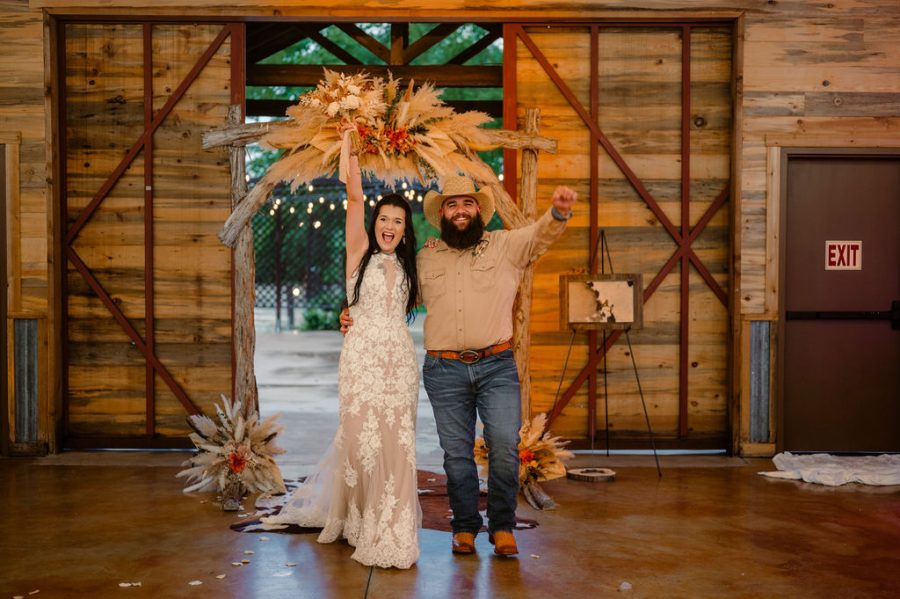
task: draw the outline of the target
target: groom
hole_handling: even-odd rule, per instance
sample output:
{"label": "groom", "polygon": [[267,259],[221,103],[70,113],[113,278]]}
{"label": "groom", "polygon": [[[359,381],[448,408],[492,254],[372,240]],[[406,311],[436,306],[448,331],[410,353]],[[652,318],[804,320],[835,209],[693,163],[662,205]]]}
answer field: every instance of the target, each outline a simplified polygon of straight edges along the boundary
{"label": "groom", "polygon": [[430,223],[441,231],[441,240],[433,247],[423,247],[417,258],[422,300],[428,310],[423,328],[426,354],[423,370],[424,384],[434,411],[448,482],[448,493],[452,510],[453,552],[459,554],[475,553],[474,540],[483,523],[478,509],[479,483],[474,454],[476,412],[484,426],[484,438],[489,451],[487,513],[489,534],[496,554],[509,555],[519,553],[513,533],[517,500],[519,462],[518,449],[521,412],[518,374],[511,347],[513,302],[525,267],[563,233],[578,195],[568,187],[557,187],[553,194],[550,207],[536,223],[519,229],[485,232],[485,227],[495,211],[492,196],[476,190],[470,178],[459,176],[444,181],[443,193],[429,192],[424,199],[424,215]]}

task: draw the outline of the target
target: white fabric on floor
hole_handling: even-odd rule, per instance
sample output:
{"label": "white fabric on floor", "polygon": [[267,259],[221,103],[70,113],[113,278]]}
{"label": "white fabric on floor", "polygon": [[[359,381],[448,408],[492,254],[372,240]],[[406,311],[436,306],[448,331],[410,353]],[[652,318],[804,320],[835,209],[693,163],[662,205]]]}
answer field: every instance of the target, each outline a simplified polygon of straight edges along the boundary
{"label": "white fabric on floor", "polygon": [[794,479],[830,486],[838,486],[852,482],[869,485],[900,485],[900,455],[883,454],[876,456],[837,456],[826,454],[795,455],[789,452],[776,454],[773,460],[778,472],[760,472],[759,474],[773,478]]}

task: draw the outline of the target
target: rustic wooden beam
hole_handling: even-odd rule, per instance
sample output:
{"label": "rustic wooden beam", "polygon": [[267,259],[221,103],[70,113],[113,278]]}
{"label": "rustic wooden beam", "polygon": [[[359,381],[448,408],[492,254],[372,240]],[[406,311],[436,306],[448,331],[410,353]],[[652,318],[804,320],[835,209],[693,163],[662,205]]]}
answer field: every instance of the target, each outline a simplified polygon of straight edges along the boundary
{"label": "rustic wooden beam", "polygon": [[[529,361],[530,337],[530,316],[532,300],[534,269],[534,259],[525,269],[519,286],[513,313],[513,349],[520,380],[521,414],[523,422],[530,421],[531,415],[531,378]],[[537,187],[537,151],[532,148],[524,148],[521,161],[520,208],[527,222],[534,222],[537,215],[536,191]],[[540,108],[527,108],[525,116],[524,131],[526,135],[536,136],[539,128]]]}
{"label": "rustic wooden beam", "polygon": [[[285,116],[288,107],[294,105],[297,101],[283,100],[246,100],[246,108],[247,116],[260,116],[281,117]],[[503,105],[502,100],[464,101],[451,100],[446,102],[447,105],[453,107],[456,112],[475,111],[484,112],[495,118],[501,118]]]}
{"label": "rustic wooden beam", "polygon": [[460,24],[452,23],[441,23],[406,48],[403,57],[403,64],[409,64],[416,58],[430,49],[445,39],[459,28]]}
{"label": "rustic wooden beam", "polygon": [[[244,145],[257,142],[268,132],[284,125],[285,121],[272,121],[274,122],[244,124],[209,130],[202,135],[202,149],[210,149],[218,147],[234,145]],[[557,140],[501,129],[485,129],[484,133],[490,143],[500,147],[521,149],[526,148],[531,148],[553,154],[557,152]]]}
{"label": "rustic wooden beam", "polygon": [[[254,368],[255,336],[254,308],[255,304],[255,263],[252,227],[244,227],[240,234],[232,256],[233,264],[233,333],[235,361],[235,400],[241,400],[245,416],[254,411],[258,412],[258,391]],[[247,196],[247,184],[245,174],[245,148],[241,146],[231,146],[230,152],[232,210]],[[243,122],[240,105],[234,105],[229,108],[228,121],[231,125]]]}
{"label": "rustic wooden beam", "polygon": [[479,25],[487,30],[487,34],[469,47],[447,61],[447,64],[456,64],[461,65],[481,52],[502,36],[502,26],[498,25],[493,25]]}
{"label": "rustic wooden beam", "polygon": [[337,58],[349,65],[358,65],[362,64],[360,60],[351,54],[345,49],[336,43],[326,37],[316,28],[311,28],[308,32],[310,38]]}
{"label": "rustic wooden beam", "polygon": [[495,201],[495,208],[505,226],[511,229],[527,226],[529,223],[523,214],[516,205],[514,200],[508,193],[500,181],[496,178],[492,180],[476,180],[480,187],[487,187],[490,189]]}
{"label": "rustic wooden beam", "polygon": [[405,52],[409,42],[409,24],[405,22],[401,23],[392,23],[390,26],[390,36],[391,40],[389,64],[393,66],[406,64],[404,57]]}
{"label": "rustic wooden beam", "polygon": [[[419,81],[431,81],[438,87],[469,87],[473,88],[502,87],[502,66],[426,65],[418,66],[396,65],[387,66],[379,65],[326,65],[329,70],[352,75],[364,70],[374,76],[387,78],[390,72],[395,78],[407,80],[414,78]],[[322,80],[322,65],[296,65],[256,64],[248,68],[247,85],[258,86],[315,86]]]}
{"label": "rustic wooden beam", "polygon": [[353,23],[336,23],[336,26],[343,31],[361,45],[370,51],[378,58],[386,63],[390,63],[390,50],[378,41]]}
{"label": "rustic wooden beam", "polygon": [[318,30],[306,26],[280,24],[258,24],[248,27],[247,36],[248,41],[246,54],[247,58],[247,63],[251,65],[295,44],[305,38],[309,37],[310,33]]}

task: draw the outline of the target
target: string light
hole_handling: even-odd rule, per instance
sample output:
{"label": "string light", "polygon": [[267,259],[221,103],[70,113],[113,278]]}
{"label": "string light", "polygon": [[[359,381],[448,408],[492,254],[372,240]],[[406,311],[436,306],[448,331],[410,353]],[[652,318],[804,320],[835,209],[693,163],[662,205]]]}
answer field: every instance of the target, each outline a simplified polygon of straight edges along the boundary
{"label": "string light", "polygon": [[315,188],[314,187],[312,184],[309,184],[307,188],[307,189],[309,192],[313,192]]}
{"label": "string light", "polygon": [[290,214],[294,214],[295,212],[295,207],[293,206],[291,206],[289,210]]}
{"label": "string light", "polygon": [[501,181],[501,183],[504,179],[504,176],[501,172],[498,177],[499,181]]}
{"label": "string light", "polygon": [[335,211],[335,205],[336,204],[332,203],[329,205],[329,209],[333,211],[334,209]]}
{"label": "string light", "polygon": [[[377,195],[377,200],[380,201],[382,200],[382,195],[378,194],[380,195]],[[375,204],[372,204],[370,201],[370,205],[373,205]]]}
{"label": "string light", "polygon": [[423,197],[421,194],[417,196],[417,202],[421,203],[422,201],[423,203]]}
{"label": "string light", "polygon": [[320,204],[324,204],[325,200],[326,199],[322,196],[320,196],[318,200],[318,201]]}
{"label": "string light", "polygon": [[402,189],[406,190],[408,186],[406,182],[404,180],[401,185]]}
{"label": "string light", "polygon": [[293,296],[295,297],[299,297],[300,293],[300,289],[296,287],[294,287],[292,291]]}
{"label": "string light", "polygon": [[275,213],[274,209],[270,209],[269,213],[271,217],[275,215]]}
{"label": "string light", "polygon": [[313,209],[311,204],[310,206],[308,206],[306,211],[308,215],[309,214],[312,214],[312,211]]}
{"label": "string light", "polygon": [[250,177],[249,174],[246,174],[245,177],[245,182],[249,182],[250,181]]}
{"label": "string light", "polygon": [[372,207],[374,207],[375,203],[374,201],[370,200],[369,202],[369,206]]}
{"label": "string light", "polygon": [[304,226],[304,222],[302,220],[299,224],[299,228],[302,228]]}
{"label": "string light", "polygon": [[317,220],[313,223],[313,227],[316,229],[320,228],[321,226],[321,222]]}

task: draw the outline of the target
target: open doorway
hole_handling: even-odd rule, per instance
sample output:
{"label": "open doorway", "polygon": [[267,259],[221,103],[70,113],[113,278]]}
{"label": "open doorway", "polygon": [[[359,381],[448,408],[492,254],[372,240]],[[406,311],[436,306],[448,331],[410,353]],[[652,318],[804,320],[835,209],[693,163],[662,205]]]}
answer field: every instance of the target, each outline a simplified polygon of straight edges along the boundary
{"label": "open doorway", "polygon": [[[256,274],[256,341],[255,368],[262,417],[279,412],[286,431],[280,442],[288,451],[285,461],[288,470],[309,471],[322,455],[338,427],[338,363],[342,342],[337,320],[344,297],[344,220],[347,200],[344,186],[336,179],[321,179],[292,192],[287,185],[276,189],[270,202],[252,218]],[[442,98],[458,111],[479,110],[494,117],[493,126],[502,126],[502,29],[500,25],[401,23],[324,23],[310,24],[274,22],[247,24],[246,111],[248,122],[282,118],[286,109],[323,79],[323,68],[349,73],[365,71],[375,76],[402,78],[402,83],[431,81],[443,91]],[[418,183],[406,183],[394,190],[375,180],[363,180],[369,208],[387,191],[402,193],[411,203],[418,246],[439,233],[424,220],[421,203],[428,188]],[[420,469],[440,469],[442,459],[430,404],[420,382],[417,430],[417,456]],[[253,145],[247,147],[247,174],[251,186],[279,156]],[[420,365],[424,355],[422,327],[425,314],[417,314],[410,328]],[[499,174],[502,167],[502,152],[498,150],[481,155]],[[497,215],[487,228],[503,227]]]}

